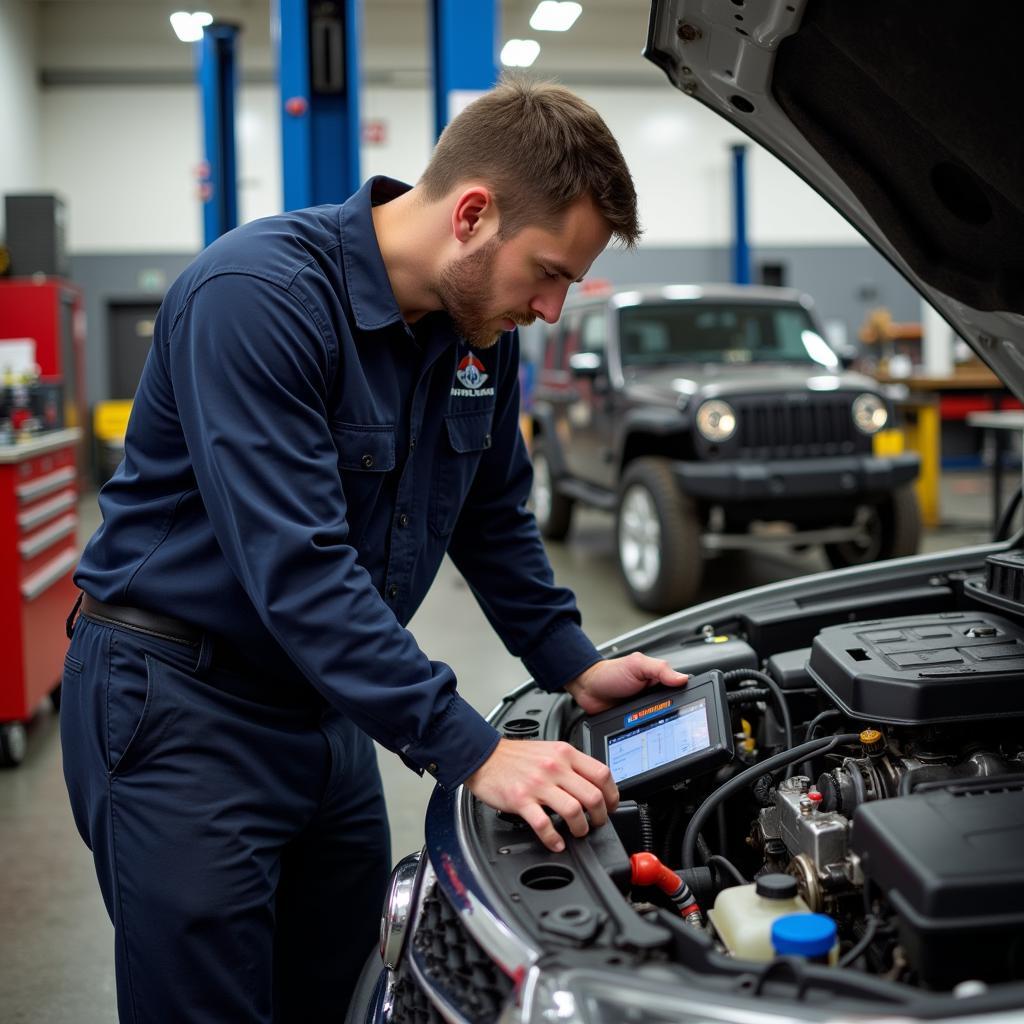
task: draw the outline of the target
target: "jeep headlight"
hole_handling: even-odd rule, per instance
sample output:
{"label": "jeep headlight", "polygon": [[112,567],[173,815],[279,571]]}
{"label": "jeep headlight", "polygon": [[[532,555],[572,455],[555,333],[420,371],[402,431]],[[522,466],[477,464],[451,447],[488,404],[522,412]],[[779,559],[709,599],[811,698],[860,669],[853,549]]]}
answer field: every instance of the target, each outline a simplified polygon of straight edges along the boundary
{"label": "jeep headlight", "polygon": [[720,443],[726,441],[734,434],[737,424],[737,418],[734,410],[727,402],[717,399],[705,401],[698,409],[696,416],[696,425],[698,430],[705,439],[714,443]]}
{"label": "jeep headlight", "polygon": [[852,407],[852,414],[855,425],[862,432],[869,435],[875,434],[886,426],[889,417],[885,403],[879,396],[869,393],[865,393],[858,396],[854,401]]}

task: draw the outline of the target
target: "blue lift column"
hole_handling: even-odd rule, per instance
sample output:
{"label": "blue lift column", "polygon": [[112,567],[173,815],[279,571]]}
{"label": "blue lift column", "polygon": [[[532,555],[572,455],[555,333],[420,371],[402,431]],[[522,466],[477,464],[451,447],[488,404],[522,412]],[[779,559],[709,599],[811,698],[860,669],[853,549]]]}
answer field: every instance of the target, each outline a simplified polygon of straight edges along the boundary
{"label": "blue lift column", "polygon": [[200,183],[200,193],[203,209],[204,245],[208,245],[221,235],[238,225],[237,179],[235,141],[236,46],[238,26],[215,22],[205,27],[202,39],[196,43],[197,73],[202,99],[204,157]]}
{"label": "blue lift column", "polygon": [[733,274],[733,281],[737,284],[747,284],[751,283],[750,252],[747,235],[746,183],[745,166],[746,144],[736,144],[731,147],[733,156],[733,195],[734,217]]}
{"label": "blue lift column", "polygon": [[359,162],[360,128],[360,70],[359,61],[362,9],[362,0],[275,0],[275,20],[281,102],[284,208],[290,210],[309,206],[343,202],[361,185]]}
{"label": "blue lift column", "polygon": [[499,17],[499,0],[431,0],[431,16],[435,127],[438,138],[453,115],[475,94],[490,89],[497,79],[497,64]]}

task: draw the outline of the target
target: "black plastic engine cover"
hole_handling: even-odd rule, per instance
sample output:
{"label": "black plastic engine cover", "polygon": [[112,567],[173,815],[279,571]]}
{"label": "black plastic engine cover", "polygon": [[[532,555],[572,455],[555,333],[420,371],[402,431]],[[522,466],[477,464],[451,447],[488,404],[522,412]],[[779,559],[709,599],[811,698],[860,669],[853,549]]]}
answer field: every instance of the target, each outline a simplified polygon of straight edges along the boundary
{"label": "black plastic engine cover", "polygon": [[1024,715],[1024,629],[1009,620],[987,612],[957,612],[836,625],[824,629],[814,639],[808,668],[813,679],[846,714],[878,723],[919,724]]}
{"label": "black plastic engine cover", "polygon": [[943,789],[860,805],[854,815],[849,847],[860,856],[863,873],[883,891],[899,919],[900,939],[926,984],[946,988],[963,979],[1004,980],[1024,976],[1024,780],[1017,776],[951,784]]}

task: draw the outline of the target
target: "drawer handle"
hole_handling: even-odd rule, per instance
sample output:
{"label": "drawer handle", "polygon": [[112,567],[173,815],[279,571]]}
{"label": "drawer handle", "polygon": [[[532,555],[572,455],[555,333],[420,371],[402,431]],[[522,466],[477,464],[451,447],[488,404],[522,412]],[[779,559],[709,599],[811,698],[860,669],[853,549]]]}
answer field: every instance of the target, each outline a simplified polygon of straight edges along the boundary
{"label": "drawer handle", "polygon": [[74,490],[68,490],[51,499],[18,514],[18,524],[23,533],[52,519],[76,505],[77,498]]}
{"label": "drawer handle", "polygon": [[57,541],[75,532],[78,524],[78,518],[76,514],[69,514],[56,521],[43,530],[20,542],[18,546],[20,554],[24,560],[31,559]]}
{"label": "drawer handle", "polygon": [[22,504],[54,492],[75,480],[76,472],[75,468],[69,466],[16,486],[15,491],[18,502]]}
{"label": "drawer handle", "polygon": [[58,555],[45,566],[31,576],[22,581],[20,590],[25,601],[32,601],[61,580],[76,564],[78,560],[78,552],[76,548],[69,548]]}

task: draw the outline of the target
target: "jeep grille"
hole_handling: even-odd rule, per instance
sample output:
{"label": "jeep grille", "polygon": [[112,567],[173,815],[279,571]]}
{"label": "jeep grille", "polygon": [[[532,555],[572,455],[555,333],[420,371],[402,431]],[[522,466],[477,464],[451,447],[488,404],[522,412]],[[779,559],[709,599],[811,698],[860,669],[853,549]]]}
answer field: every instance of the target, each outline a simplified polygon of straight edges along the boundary
{"label": "jeep grille", "polygon": [[737,412],[738,422],[737,454],[741,456],[765,456],[803,458],[851,453],[870,444],[857,430],[852,420],[850,396],[838,394],[814,394],[794,400],[783,395],[731,397],[727,398]]}

